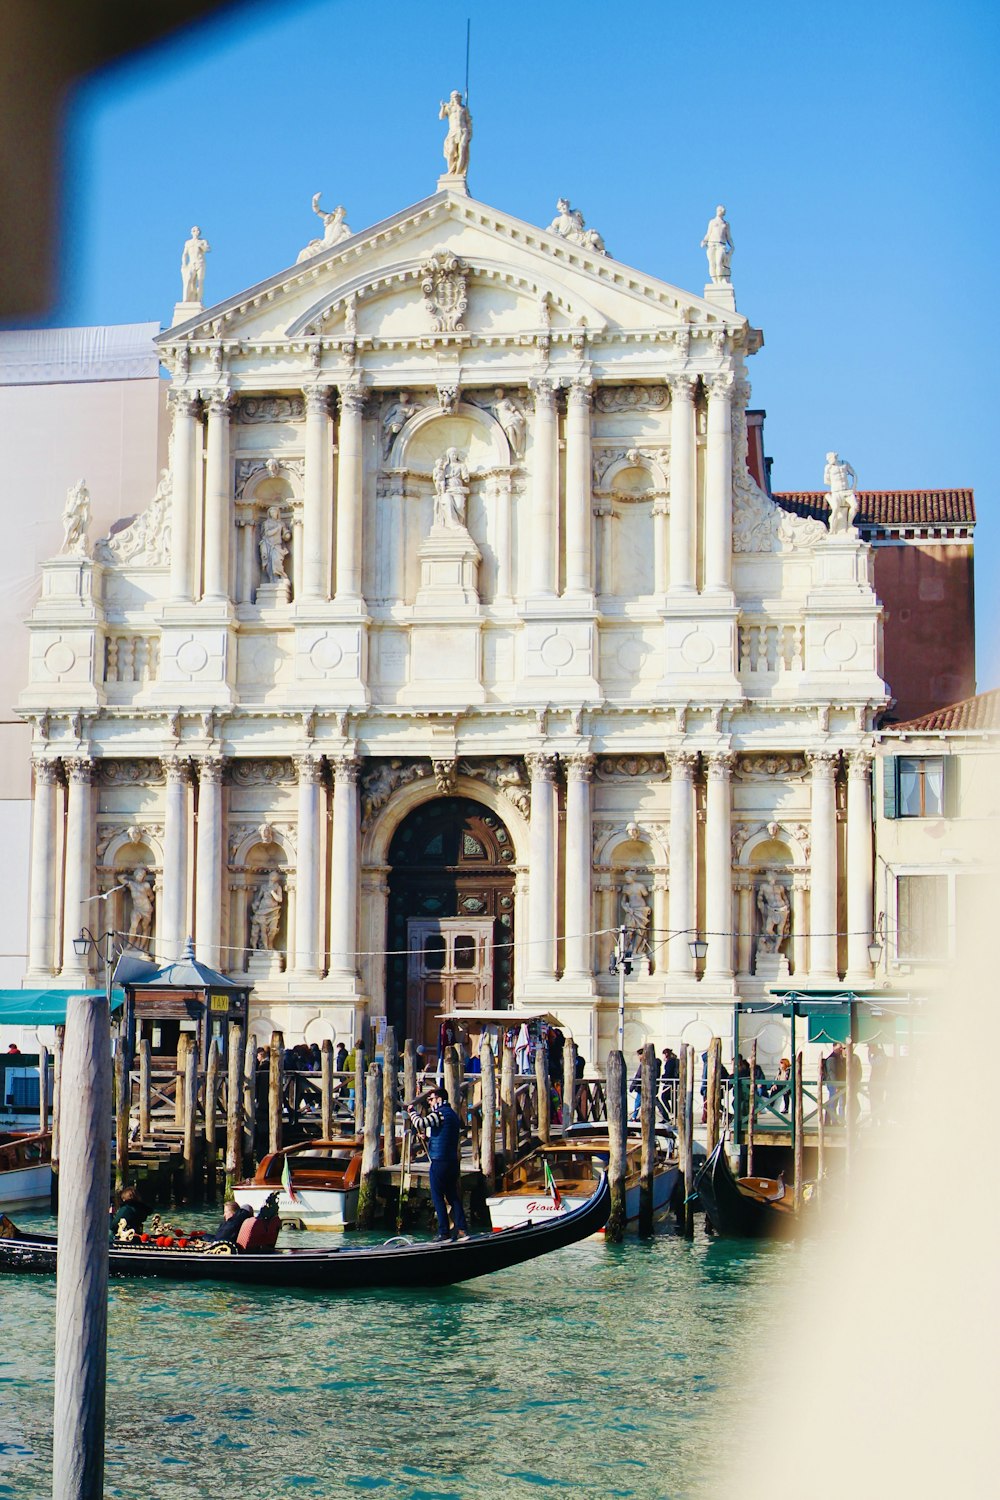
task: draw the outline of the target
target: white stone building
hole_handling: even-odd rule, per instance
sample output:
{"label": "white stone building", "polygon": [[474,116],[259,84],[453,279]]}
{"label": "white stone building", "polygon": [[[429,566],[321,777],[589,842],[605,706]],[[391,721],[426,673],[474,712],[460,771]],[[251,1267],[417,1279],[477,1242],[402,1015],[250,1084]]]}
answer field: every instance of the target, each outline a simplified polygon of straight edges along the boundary
{"label": "white stone building", "polygon": [[[886,700],[869,548],[847,523],[839,534],[777,506],[746,468],[747,361],[763,338],[737,310],[725,258],[700,296],[618,263],[571,215],[542,230],[467,196],[464,175],[450,175],[433,195],[211,307],[187,302],[157,345],[171,376],[173,423],[169,469],[150,506],[126,529],[48,560],[31,622],[30,676],[19,707],[33,725],[34,802],[28,982],[82,980],[71,942],[102,892],[109,925],[126,935],[143,903],[122,882],[153,887],[152,951],[171,958],[190,931],[206,963],[253,976],[256,1028],[316,1041],[387,1014],[404,1035],[426,1036],[442,1008],[513,1000],[556,1010],[592,1060],[614,1045],[618,980],[607,971],[616,927],[626,920],[639,950],[627,988],[626,1046],[727,1035],[734,996],[753,996],[790,972],[797,983],[868,982],[872,908],[871,725]],[[689,942],[701,934],[708,957],[696,962]]]}

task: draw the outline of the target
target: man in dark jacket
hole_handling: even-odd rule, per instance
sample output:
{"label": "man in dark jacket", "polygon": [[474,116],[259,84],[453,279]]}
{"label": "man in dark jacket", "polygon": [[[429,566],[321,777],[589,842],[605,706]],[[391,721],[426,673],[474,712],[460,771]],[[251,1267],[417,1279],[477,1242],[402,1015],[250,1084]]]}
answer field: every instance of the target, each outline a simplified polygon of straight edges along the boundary
{"label": "man in dark jacket", "polygon": [[[427,1096],[428,1112],[424,1115],[414,1108],[409,1113],[411,1124],[426,1135],[430,1162],[429,1185],[438,1224],[438,1239],[467,1238],[467,1226],[460,1194],[460,1120],[443,1093],[433,1089]],[[454,1235],[449,1224],[449,1206],[454,1223]]]}
{"label": "man in dark jacket", "polygon": [[252,1207],[239,1205],[233,1200],[226,1200],[224,1207],[224,1217],[213,1237],[213,1242],[219,1242],[236,1244],[240,1230],[247,1219],[254,1218]]}

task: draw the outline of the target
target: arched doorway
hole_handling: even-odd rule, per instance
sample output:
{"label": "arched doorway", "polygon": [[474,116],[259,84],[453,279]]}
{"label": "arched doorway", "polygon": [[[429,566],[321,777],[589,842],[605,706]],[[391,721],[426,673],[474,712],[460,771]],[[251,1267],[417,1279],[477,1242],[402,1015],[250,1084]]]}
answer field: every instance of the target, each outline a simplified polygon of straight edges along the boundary
{"label": "arched doorway", "polygon": [[468,797],[443,797],[416,808],[396,830],[388,851],[390,868],[387,931],[387,1015],[399,1035],[430,1041],[436,1033],[436,1016],[440,1011],[484,1006],[502,1009],[511,1003],[513,980],[514,903],[514,844],[501,818]]}

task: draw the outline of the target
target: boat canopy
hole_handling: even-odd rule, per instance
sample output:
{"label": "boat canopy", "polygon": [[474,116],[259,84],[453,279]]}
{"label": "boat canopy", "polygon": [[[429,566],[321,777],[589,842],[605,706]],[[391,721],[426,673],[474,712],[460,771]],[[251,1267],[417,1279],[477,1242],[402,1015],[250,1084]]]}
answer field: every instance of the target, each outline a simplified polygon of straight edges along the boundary
{"label": "boat canopy", "polygon": [[564,1030],[568,1029],[556,1016],[549,1012],[539,1011],[523,1011],[511,1009],[462,1009],[438,1014],[437,1019],[453,1019],[462,1022],[472,1021],[487,1024],[510,1026],[539,1022]]}
{"label": "boat canopy", "polygon": [[[65,1025],[68,1004],[77,996],[104,996],[104,989],[67,989],[50,988],[46,989],[0,989],[0,1025],[29,1027]],[[124,1004],[124,994],[120,991],[112,995],[111,1008],[113,1012]]]}

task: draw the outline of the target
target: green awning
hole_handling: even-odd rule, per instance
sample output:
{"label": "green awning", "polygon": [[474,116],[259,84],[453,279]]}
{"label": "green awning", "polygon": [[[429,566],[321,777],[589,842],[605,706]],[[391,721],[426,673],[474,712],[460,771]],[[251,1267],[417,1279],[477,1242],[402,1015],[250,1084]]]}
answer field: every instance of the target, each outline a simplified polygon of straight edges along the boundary
{"label": "green awning", "polygon": [[835,1043],[846,1044],[850,1037],[851,1029],[850,1007],[845,1006],[832,1009],[809,1010],[807,1039],[809,1043],[814,1043],[831,1045]]}
{"label": "green awning", "polygon": [[[105,993],[103,989],[88,990],[61,988],[43,989],[0,989],[0,1025],[29,1027],[65,1025],[67,1005],[73,995],[101,996]],[[124,995],[120,991],[112,997],[112,1010],[119,1009],[124,1002]]]}

